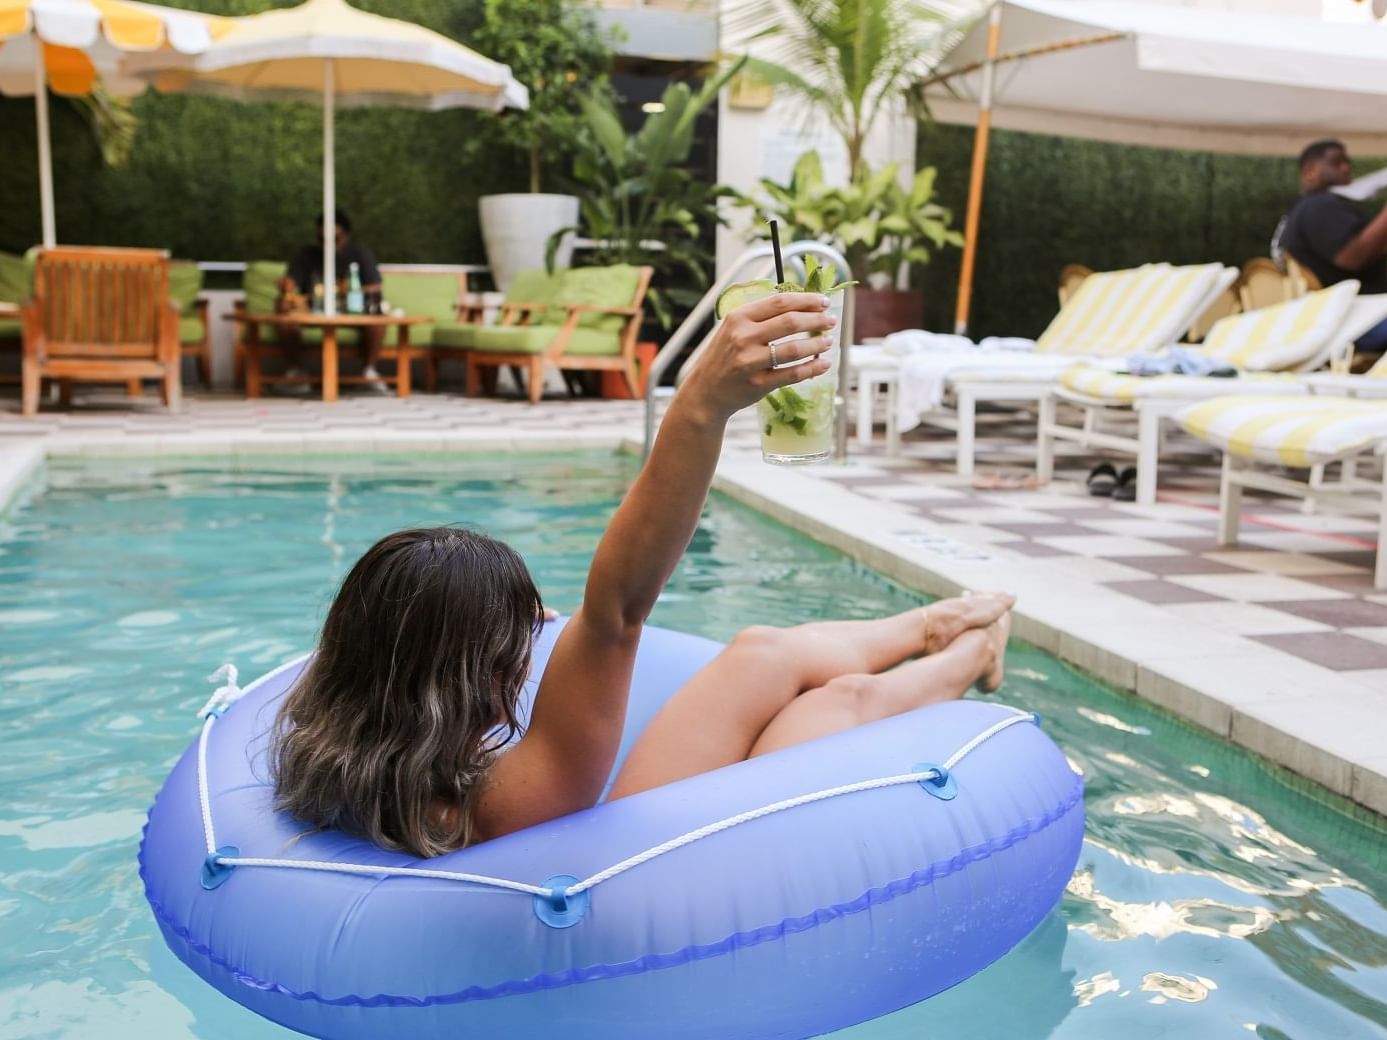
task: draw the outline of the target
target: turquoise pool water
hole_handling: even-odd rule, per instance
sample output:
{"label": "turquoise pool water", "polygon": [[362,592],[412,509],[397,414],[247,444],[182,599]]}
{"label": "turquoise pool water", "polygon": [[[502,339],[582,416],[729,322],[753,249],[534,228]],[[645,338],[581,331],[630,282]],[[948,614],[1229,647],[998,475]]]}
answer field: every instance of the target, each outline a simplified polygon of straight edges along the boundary
{"label": "turquoise pool water", "polygon": [[[257,1040],[294,1035],[255,1017],[206,987],[166,952],[142,897],[133,856],[146,807],[167,770],[196,733],[195,712],[210,691],[205,675],[232,660],[247,678],[309,648],[326,605],[345,569],[377,536],[405,525],[468,522],[512,541],[526,555],[548,601],[565,610],[575,605],[594,542],[633,468],[630,461],[584,455],[483,461],[266,463],[247,473],[187,462],[105,463],[50,471],[47,490],[0,521],[0,1039],[143,1037]],[[1016,647],[1003,697],[1044,714],[1047,728],[1087,777],[1089,837],[1062,907],[1026,942],[981,975],[927,1003],[838,1034],[856,1040],[1239,1037],[1273,1040],[1387,1038],[1387,833],[1324,798],[1303,793],[1243,755],[1082,677],[1048,655]],[[786,624],[828,616],[869,617],[904,608],[918,597],[838,555],[727,501],[715,499],[654,621],[722,639],[751,622]]]}

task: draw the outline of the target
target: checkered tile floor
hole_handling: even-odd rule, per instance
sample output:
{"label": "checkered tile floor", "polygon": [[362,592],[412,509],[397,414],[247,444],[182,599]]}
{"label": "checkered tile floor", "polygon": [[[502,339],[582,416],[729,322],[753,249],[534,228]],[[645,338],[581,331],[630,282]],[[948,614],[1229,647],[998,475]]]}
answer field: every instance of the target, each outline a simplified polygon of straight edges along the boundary
{"label": "checkered tile floor", "polygon": [[[1160,502],[1150,508],[1088,496],[1082,482],[1094,458],[1061,453],[1054,483],[1037,490],[982,490],[953,475],[953,436],[922,429],[905,435],[901,456],[886,457],[879,435],[871,448],[851,447],[857,464],[848,469],[817,467],[812,474],[849,488],[868,504],[884,498],[944,527],[955,541],[986,549],[989,553],[1072,558],[1075,575],[1210,627],[1244,636],[1336,671],[1387,684],[1387,595],[1370,584],[1376,535],[1371,520],[1328,514],[1304,514],[1293,500],[1249,496],[1239,547],[1222,550],[1216,543],[1218,461],[1193,442],[1173,441],[1162,470]],[[12,389],[0,389],[0,444],[15,437],[119,437],[124,448],[158,437],[162,451],[181,434],[378,435],[381,431],[422,434],[452,431],[605,431],[639,437],[643,406],[637,402],[550,398],[534,408],[516,399],[466,399],[449,393],[398,398],[350,392],[334,406],[308,398],[192,395],[181,415],[165,414],[151,393],[133,405],[118,394],[101,392],[82,398],[71,411],[46,410],[35,420],[20,419]],[[984,417],[979,475],[1029,473],[1034,463],[1034,423],[998,413]],[[755,423],[749,416],[734,423],[728,442],[735,451],[755,449]]]}
{"label": "checkered tile floor", "polygon": [[[1224,549],[1217,544],[1219,461],[1196,442],[1173,439],[1162,466],[1158,503],[1148,507],[1090,496],[1083,482],[1097,459],[1061,444],[1054,483],[1035,490],[982,490],[952,474],[952,436],[920,429],[904,436],[902,456],[886,458],[878,440],[852,472],[822,470],[820,474],[868,499],[887,499],[945,528],[956,541],[984,546],[990,553],[1072,558],[1074,574],[1213,629],[1247,637],[1332,670],[1387,684],[1387,593],[1371,587],[1377,533],[1371,518],[1302,512],[1298,500],[1247,494],[1238,546]],[[980,437],[980,479],[1034,471],[1034,423],[992,415],[985,441]],[[1118,468],[1132,461],[1112,459]]]}

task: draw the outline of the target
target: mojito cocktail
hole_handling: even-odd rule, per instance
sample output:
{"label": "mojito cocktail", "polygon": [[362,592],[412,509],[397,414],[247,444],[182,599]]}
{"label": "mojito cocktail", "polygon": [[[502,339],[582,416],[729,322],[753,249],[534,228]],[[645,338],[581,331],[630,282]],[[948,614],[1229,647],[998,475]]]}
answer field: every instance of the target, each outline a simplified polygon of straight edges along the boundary
{"label": "mojito cocktail", "polygon": [[[771,391],[756,406],[760,429],[763,460],[775,464],[806,464],[829,460],[833,450],[835,402],[837,393],[838,337],[842,317],[843,297],[841,291],[829,294],[830,312],[839,322],[831,331],[821,335],[830,364],[828,371],[811,379]],[[727,290],[719,301],[719,317],[735,308],[778,291],[772,282],[746,282]],[[808,338],[810,333],[800,333],[774,341],[776,345]],[[800,291],[797,286],[785,291]],[[807,359],[789,365],[806,363]]]}

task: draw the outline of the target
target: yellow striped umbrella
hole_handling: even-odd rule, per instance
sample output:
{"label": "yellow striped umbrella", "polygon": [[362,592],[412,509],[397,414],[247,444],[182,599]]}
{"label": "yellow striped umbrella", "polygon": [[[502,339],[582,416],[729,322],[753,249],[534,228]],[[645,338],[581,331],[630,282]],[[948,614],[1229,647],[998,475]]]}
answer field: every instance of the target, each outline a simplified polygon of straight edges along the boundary
{"label": "yellow striped umbrella", "polygon": [[[440,34],[408,22],[359,11],[342,0],[309,0],[298,7],[274,10],[236,19],[234,28],[197,56],[186,60],[170,54],[132,56],[125,70],[154,79],[161,90],[186,90],[244,99],[300,99],[324,105],[324,226],[330,233],[335,218],[334,113],[337,106],[387,105],[431,109],[466,107],[499,111],[502,107],[526,108],[529,91],[515,80],[508,66],[495,62]],[[330,288],[335,282],[333,236],[324,234],[324,281]],[[331,314],[336,295],[329,290],[325,303]]]}
{"label": "yellow striped umbrella", "polygon": [[124,96],[142,91],[145,82],[120,74],[121,56],[133,52],[174,52],[187,55],[201,53],[233,26],[234,20],[124,0],[0,0],[0,94],[35,96],[38,137],[43,244],[50,247],[56,243],[47,98],[47,89],[68,96],[89,94],[99,77],[109,92]]}

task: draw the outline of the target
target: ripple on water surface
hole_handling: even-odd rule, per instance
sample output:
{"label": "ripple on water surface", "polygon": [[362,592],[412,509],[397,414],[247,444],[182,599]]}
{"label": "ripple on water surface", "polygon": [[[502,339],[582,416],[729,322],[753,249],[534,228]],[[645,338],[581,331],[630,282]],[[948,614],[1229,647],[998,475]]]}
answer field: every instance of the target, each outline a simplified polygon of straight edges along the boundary
{"label": "ripple on water surface", "polygon": [[[235,661],[248,678],[308,649],[337,582],[375,537],[405,526],[461,522],[507,538],[527,557],[547,602],[569,611],[578,603],[590,553],[635,468],[628,460],[579,456],[418,461],[267,463],[250,473],[190,463],[127,463],[52,470],[46,491],[0,521],[0,861],[0,1039],[123,1036],[242,1040],[290,1036],[207,989],[164,948],[142,897],[133,859],[144,812],[163,777],[195,733],[194,713],[211,690],[205,679],[222,661]],[[1051,657],[1017,646],[1002,697],[1037,712],[1086,780],[1088,825],[1085,849],[1061,907],[1016,949],[973,979],[925,1003],[842,1032],[855,1040],[1002,1040],[1255,1036],[1267,1040],[1387,1038],[1387,835],[1324,796],[1310,797],[1237,752],[1085,679]],[[790,624],[829,617],[871,617],[912,606],[919,598],[842,557],[715,496],[653,620],[723,640],[749,623]]]}

